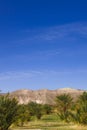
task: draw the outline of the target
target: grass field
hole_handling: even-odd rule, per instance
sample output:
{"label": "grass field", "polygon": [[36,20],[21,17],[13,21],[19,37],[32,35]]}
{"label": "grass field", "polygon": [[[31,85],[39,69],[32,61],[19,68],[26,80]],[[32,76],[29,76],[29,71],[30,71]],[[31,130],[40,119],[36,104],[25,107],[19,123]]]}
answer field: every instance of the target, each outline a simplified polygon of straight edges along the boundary
{"label": "grass field", "polygon": [[44,117],[40,120],[33,120],[26,124],[22,127],[18,127],[11,129],[14,130],[87,130],[87,127],[85,126],[76,125],[72,123],[68,124],[60,121],[56,115],[50,115],[46,116],[42,116]]}

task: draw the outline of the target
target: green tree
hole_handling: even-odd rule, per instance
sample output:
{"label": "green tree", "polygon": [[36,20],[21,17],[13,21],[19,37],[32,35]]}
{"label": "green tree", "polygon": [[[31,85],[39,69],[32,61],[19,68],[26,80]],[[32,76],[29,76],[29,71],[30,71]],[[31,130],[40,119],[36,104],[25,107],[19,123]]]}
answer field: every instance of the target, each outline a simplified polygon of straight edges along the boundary
{"label": "green tree", "polygon": [[72,117],[73,121],[74,121],[78,123],[87,125],[87,92],[83,92],[83,94],[79,96],[78,100],[77,100],[74,113],[72,113]]}
{"label": "green tree", "polygon": [[43,107],[43,113],[46,114],[50,114],[52,111],[52,106],[48,105],[49,104],[44,104]]}
{"label": "green tree", "polygon": [[15,98],[10,99],[8,96],[8,95],[4,96],[0,96],[0,130],[8,130],[8,129],[15,120],[17,115],[18,103]]}
{"label": "green tree", "polygon": [[36,116],[38,118],[36,119],[41,119],[42,115],[42,105],[40,104],[38,104],[34,102],[30,102],[29,104],[28,102],[28,107],[30,116]]}
{"label": "green tree", "polygon": [[18,112],[15,124],[21,126],[23,126],[25,122],[29,121],[30,119],[29,112],[26,105],[22,104],[20,105],[18,105],[18,109],[17,114]]}
{"label": "green tree", "polygon": [[67,123],[69,121],[70,111],[71,111],[73,99],[72,98],[69,94],[63,94],[56,97],[56,104],[58,112],[59,113],[57,113],[61,120],[65,120]]}

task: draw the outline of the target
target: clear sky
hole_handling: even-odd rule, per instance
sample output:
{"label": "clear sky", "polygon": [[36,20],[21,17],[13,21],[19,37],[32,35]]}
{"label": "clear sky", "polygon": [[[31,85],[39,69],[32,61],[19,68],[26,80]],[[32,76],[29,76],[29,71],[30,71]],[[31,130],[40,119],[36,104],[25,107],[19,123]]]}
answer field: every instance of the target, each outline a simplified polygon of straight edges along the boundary
{"label": "clear sky", "polygon": [[12,91],[18,89],[42,89],[46,88],[49,89],[56,89],[66,87],[70,87],[80,89],[87,89],[87,0],[0,0],[0,89],[4,92]]}

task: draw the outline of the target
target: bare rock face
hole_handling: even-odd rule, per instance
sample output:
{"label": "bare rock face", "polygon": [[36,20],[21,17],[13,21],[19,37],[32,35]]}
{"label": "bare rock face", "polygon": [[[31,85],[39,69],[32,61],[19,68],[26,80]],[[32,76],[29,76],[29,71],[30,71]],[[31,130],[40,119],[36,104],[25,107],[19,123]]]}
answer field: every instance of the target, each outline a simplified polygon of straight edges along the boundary
{"label": "bare rock face", "polygon": [[57,95],[65,94],[63,93],[69,94],[75,99],[79,98],[77,97],[79,96],[85,91],[81,90],[78,90],[70,88],[61,88],[63,89],[51,90],[46,89],[36,90],[30,90],[24,89],[15,91],[10,93],[10,97],[12,98],[13,97],[17,98],[17,99],[20,105],[21,104],[27,104],[29,102],[35,102],[41,104],[51,104],[51,105],[55,104],[55,100]]}

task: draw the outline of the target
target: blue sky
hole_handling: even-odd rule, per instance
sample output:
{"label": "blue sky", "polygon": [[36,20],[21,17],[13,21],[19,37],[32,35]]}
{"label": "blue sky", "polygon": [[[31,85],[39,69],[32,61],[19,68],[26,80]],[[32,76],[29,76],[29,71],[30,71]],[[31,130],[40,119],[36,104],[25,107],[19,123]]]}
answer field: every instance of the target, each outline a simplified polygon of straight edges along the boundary
{"label": "blue sky", "polygon": [[0,89],[4,92],[13,91],[17,89],[45,89],[43,88],[52,89],[56,89],[66,87],[70,87],[78,89],[86,89],[87,87],[87,30],[87,1],[85,0],[46,0],[7,0],[0,1]]}

